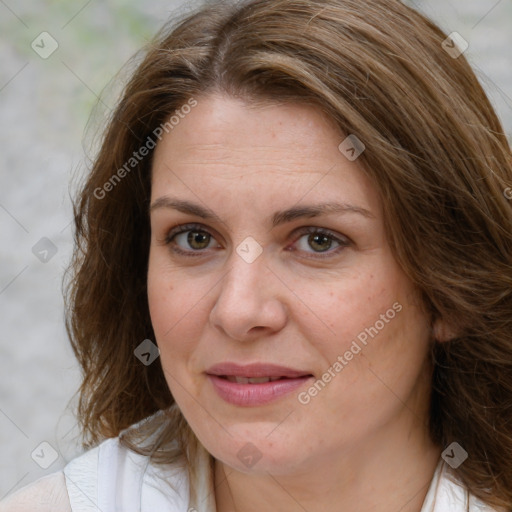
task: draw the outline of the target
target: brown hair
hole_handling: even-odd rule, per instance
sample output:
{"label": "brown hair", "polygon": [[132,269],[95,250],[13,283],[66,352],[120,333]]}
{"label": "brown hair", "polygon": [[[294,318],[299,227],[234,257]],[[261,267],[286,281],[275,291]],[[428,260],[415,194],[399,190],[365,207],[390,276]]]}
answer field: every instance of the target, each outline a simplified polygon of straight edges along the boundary
{"label": "brown hair", "polygon": [[[164,27],[147,49],[107,126],[99,152],[75,205],[76,245],[68,296],[68,331],[84,375],[78,412],[88,444],[118,435],[127,427],[161,410],[169,413],[153,417],[133,434],[126,430],[123,441],[138,451],[136,436],[161,433],[145,450],[171,461],[183,452],[190,458],[198,443],[171,396],[159,361],[145,367],[134,355],[134,350],[145,338],[154,339],[147,303],[146,278],[150,231],[148,211],[151,181],[151,153],[127,171],[126,162],[184,104],[214,91],[254,101],[308,102],[325,112],[345,134],[355,134],[367,146],[360,159],[382,198],[388,239],[397,261],[420,291],[431,319],[446,318],[456,336],[447,342],[432,339],[433,374],[430,427],[431,439],[443,448],[456,440],[470,456],[456,471],[457,477],[473,494],[494,506],[512,506],[512,209],[503,192],[512,184],[512,160],[509,146],[497,116],[463,55],[455,59],[441,47],[446,35],[429,20],[397,0],[258,0],[233,3],[213,2],[172,25]],[[125,165],[125,174],[109,187],[103,186]],[[172,438],[181,441],[178,451],[167,447]]]}

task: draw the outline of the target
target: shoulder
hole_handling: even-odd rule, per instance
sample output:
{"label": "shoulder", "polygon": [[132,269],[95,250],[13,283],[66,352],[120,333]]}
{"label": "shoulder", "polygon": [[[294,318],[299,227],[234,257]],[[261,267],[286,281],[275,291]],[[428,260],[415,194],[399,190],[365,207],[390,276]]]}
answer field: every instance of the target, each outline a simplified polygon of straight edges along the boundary
{"label": "shoulder", "polygon": [[443,512],[447,511],[456,512],[503,512],[487,505],[473,495],[461,484],[445,462],[441,460],[436,470],[424,503],[421,512]]}
{"label": "shoulder", "polygon": [[10,496],[0,504],[0,512],[98,512],[114,512],[119,509],[125,512],[149,512],[155,510],[166,510],[174,512],[187,512],[189,508],[189,487],[188,472],[184,463],[167,464],[163,465],[153,463],[149,457],[138,454],[124,447],[116,437],[105,441],[69,462],[62,471],[47,476],[27,486]]}
{"label": "shoulder", "polygon": [[138,510],[167,510],[179,512],[187,512],[189,490],[188,473],[185,464],[174,464],[158,465],[152,462],[149,457],[135,453],[121,444],[117,437],[105,441],[96,447],[70,462],[64,469],[67,490],[73,510],[97,512],[98,508],[104,512],[119,510],[126,512]]}
{"label": "shoulder", "polygon": [[66,488],[64,473],[61,471],[49,475],[42,478],[12,494],[0,503],[0,512],[71,512],[71,508]]}

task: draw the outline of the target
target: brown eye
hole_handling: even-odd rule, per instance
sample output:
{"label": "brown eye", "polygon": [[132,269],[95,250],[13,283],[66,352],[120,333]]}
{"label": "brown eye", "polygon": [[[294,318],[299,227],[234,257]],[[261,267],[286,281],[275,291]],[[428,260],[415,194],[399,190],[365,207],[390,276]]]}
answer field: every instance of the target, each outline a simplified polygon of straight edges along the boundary
{"label": "brown eye", "polygon": [[181,254],[188,254],[192,256],[198,256],[205,252],[204,250],[216,247],[219,247],[219,244],[215,245],[216,241],[213,236],[199,225],[188,224],[175,227],[169,232],[165,240],[166,245],[169,245],[172,251]]}
{"label": "brown eye", "polygon": [[184,251],[200,251],[209,248],[214,239],[211,234],[203,230],[189,229],[176,234],[169,238],[168,243],[172,243],[180,249]]}
{"label": "brown eye", "polygon": [[205,232],[197,231],[188,231],[187,242],[192,249],[198,250],[207,248],[211,239],[211,235]]}
{"label": "brown eye", "polygon": [[[337,254],[350,245],[350,240],[344,237],[335,235],[335,234],[322,228],[314,227],[309,227],[299,232],[299,236],[296,240],[294,249],[307,254],[320,257],[329,257]],[[325,252],[325,256],[321,255]]]}
{"label": "brown eye", "polygon": [[330,249],[332,245],[333,240],[329,236],[322,234],[310,234],[308,237],[308,243],[311,248],[318,252],[324,252]]}

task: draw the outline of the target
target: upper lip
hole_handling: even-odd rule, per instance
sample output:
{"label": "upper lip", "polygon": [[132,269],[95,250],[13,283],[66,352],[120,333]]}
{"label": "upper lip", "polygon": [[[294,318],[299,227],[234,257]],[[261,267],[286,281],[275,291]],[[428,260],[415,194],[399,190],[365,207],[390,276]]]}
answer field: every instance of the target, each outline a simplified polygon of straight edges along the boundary
{"label": "upper lip", "polygon": [[288,367],[276,365],[268,363],[255,363],[244,365],[242,365],[230,362],[225,362],[214,365],[205,372],[210,375],[225,376],[246,377],[250,378],[257,377],[279,377],[296,378],[311,375],[311,372],[294,369]]}

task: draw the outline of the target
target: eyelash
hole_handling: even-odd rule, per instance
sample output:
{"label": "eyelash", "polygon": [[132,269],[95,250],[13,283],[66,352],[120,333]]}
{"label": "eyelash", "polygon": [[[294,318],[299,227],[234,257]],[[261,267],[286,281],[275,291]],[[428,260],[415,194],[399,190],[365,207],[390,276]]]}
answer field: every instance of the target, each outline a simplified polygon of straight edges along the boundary
{"label": "eyelash", "polygon": [[[308,256],[308,258],[322,259],[332,257],[340,252],[345,248],[349,246],[351,242],[348,238],[341,239],[328,230],[321,228],[312,226],[299,229],[296,234],[297,237],[294,243],[298,242],[304,235],[314,234],[324,235],[340,245],[333,250],[329,250],[324,252],[313,252],[314,256]],[[201,233],[206,233],[214,238],[212,234],[200,224],[183,224],[172,229],[165,238],[164,244],[171,246],[171,250],[176,253],[188,257],[194,257],[203,256],[206,249],[186,251],[173,244],[174,238],[180,234],[190,231],[195,231]]]}

